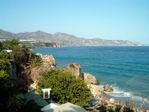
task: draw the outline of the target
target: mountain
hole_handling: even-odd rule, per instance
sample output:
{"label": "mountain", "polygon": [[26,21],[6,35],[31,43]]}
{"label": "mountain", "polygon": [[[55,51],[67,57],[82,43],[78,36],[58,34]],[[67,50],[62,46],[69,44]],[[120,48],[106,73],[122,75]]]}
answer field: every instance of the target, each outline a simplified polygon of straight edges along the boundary
{"label": "mountain", "polygon": [[109,40],[93,38],[94,39],[88,39],[82,38],[72,35],[66,33],[62,33],[60,32],[52,34],[41,31],[31,32],[17,33],[13,33],[2,30],[0,30],[0,39],[10,39],[15,38],[20,40],[21,42],[21,40],[30,42],[31,40],[33,44],[34,43],[56,43],[60,44],[61,47],[65,47],[80,46],[134,46],[138,45],[138,43],[130,41],[124,40]]}
{"label": "mountain", "polygon": [[16,37],[16,34],[2,30],[0,28],[0,39],[7,39]]}

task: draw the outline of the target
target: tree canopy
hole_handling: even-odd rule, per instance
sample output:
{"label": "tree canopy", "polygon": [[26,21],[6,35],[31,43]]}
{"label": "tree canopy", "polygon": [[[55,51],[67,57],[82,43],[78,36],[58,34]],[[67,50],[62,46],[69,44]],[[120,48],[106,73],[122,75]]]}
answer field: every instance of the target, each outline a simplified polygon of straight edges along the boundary
{"label": "tree canopy", "polygon": [[[34,59],[38,60],[40,58],[36,58],[36,56],[32,56],[32,51],[31,51],[25,46],[16,40],[12,39],[14,40],[9,40],[1,42],[0,43],[0,112],[40,112],[40,108],[35,102],[30,100],[28,101],[25,99],[18,98],[17,95],[21,93],[23,94],[27,92],[28,88],[27,84],[25,83],[25,79],[21,78],[23,77],[18,77],[18,74],[24,75],[22,73],[22,71],[25,69],[23,68],[31,59],[35,60]],[[17,77],[11,77],[11,75],[10,75],[14,70],[16,74],[17,72]],[[5,50],[12,50],[12,52],[8,52]]]}
{"label": "tree canopy", "polygon": [[79,79],[78,79],[72,75],[67,71],[61,70],[51,70],[53,71],[46,72],[43,74],[39,84],[39,89],[41,90],[43,88],[51,88],[52,90],[51,92],[52,100],[56,101],[54,102],[63,103],[69,102],[82,106],[84,106],[89,99],[90,101],[91,96],[91,92],[90,91],[87,87],[83,80]]}

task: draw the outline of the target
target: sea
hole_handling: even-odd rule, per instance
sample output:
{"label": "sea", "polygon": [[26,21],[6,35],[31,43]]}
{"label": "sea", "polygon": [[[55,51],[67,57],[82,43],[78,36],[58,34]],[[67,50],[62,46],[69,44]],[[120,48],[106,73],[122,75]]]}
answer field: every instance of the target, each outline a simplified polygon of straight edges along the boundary
{"label": "sea", "polygon": [[81,66],[81,71],[83,72],[87,72],[92,74],[99,80],[100,84],[100,85],[109,84],[114,88],[113,92],[109,93],[109,95],[115,98],[120,98],[130,100],[134,100],[138,102],[145,102],[145,107],[149,109],[149,46],[136,46],[138,47],[130,46],[123,46],[119,47],[111,46],[103,46],[99,47],[75,47],[53,48],[34,48],[33,51],[46,55],[52,54],[56,60],[56,63],[58,67],[62,67],[68,64],[73,63],[79,63]]}

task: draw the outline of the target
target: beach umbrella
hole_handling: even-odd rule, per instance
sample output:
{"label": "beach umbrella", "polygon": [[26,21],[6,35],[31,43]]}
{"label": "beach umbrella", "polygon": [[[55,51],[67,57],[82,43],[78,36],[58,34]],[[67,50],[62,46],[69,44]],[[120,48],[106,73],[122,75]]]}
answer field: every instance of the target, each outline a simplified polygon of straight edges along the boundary
{"label": "beach umbrella", "polygon": [[75,105],[71,103],[67,103],[63,104],[55,108],[54,107],[54,112],[86,112],[86,110],[77,105]]}

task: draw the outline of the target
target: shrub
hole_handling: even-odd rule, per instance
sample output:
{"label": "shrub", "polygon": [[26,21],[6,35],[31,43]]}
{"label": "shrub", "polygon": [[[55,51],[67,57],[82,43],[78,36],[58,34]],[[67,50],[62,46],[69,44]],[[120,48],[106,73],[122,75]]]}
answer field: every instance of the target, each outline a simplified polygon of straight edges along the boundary
{"label": "shrub", "polygon": [[39,84],[39,89],[41,90],[43,88],[50,88],[52,89],[51,93],[52,99],[53,100],[58,103],[64,103],[69,102],[82,106],[84,106],[89,99],[90,101],[91,96],[91,92],[90,91],[87,87],[87,86],[82,79],[77,79],[72,75],[68,72],[63,70],[51,70],[53,71],[46,72],[43,74]]}
{"label": "shrub", "polygon": [[32,68],[38,66],[42,64],[42,62],[41,57],[37,55],[33,52],[31,52],[31,61],[32,59],[31,66]]}
{"label": "shrub", "polygon": [[7,40],[3,42],[3,49],[9,49],[13,50],[14,47],[19,45],[19,41],[15,39],[11,39],[13,40]]}
{"label": "shrub", "polygon": [[0,78],[7,78],[8,76],[7,72],[3,70],[0,70]]}
{"label": "shrub", "polygon": [[0,51],[0,59],[8,59],[9,57],[8,53],[4,51]]}
{"label": "shrub", "polygon": [[5,59],[0,59],[0,70],[8,70],[10,65],[10,64],[9,60]]}

